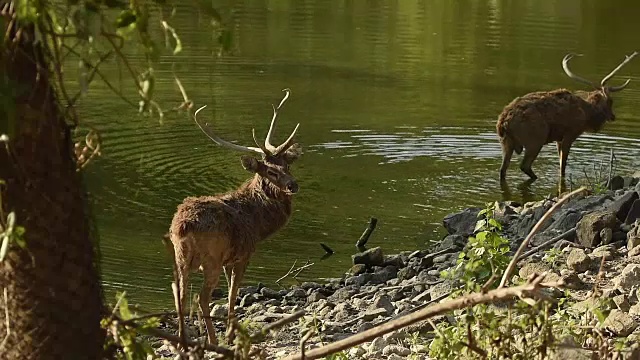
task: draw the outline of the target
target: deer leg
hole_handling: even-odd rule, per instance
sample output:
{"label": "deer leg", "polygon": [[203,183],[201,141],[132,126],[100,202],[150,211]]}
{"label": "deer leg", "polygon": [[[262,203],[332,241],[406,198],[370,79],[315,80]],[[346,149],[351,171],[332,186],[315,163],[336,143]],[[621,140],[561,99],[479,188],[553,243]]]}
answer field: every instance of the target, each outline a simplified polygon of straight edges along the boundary
{"label": "deer leg", "polygon": [[[178,284],[179,294],[174,294],[175,302],[180,305],[180,311],[182,315],[186,314],[187,296],[187,286],[189,277],[190,269],[186,266],[178,266],[177,269]],[[185,331],[183,322],[179,321],[178,325],[178,329],[179,337],[182,338]]]}
{"label": "deer leg", "polygon": [[503,155],[502,162],[500,170],[500,180],[501,182],[505,180],[506,178],[507,169],[508,169],[512,155],[513,155],[514,149],[510,146],[503,143],[502,145],[502,149]]}
{"label": "deer leg", "polygon": [[560,157],[560,174],[561,178],[564,178],[566,173],[566,169],[567,161],[571,145],[572,145],[572,141],[566,140],[565,139],[562,143]]}
{"label": "deer leg", "polygon": [[235,263],[232,269],[230,277],[229,292],[228,298],[229,304],[228,317],[227,332],[226,336],[229,344],[232,344],[234,339],[235,333],[233,327],[233,323],[235,316],[235,305],[237,297],[238,289],[239,285],[244,277],[244,273],[248,264],[246,261],[241,261],[236,263]]}
{"label": "deer leg", "polygon": [[221,271],[221,268],[208,264],[207,265],[203,264],[202,267],[204,278],[204,280],[201,291],[199,295],[199,307],[204,320],[207,332],[209,344],[217,345],[217,341],[214,328],[213,323],[210,317],[209,304],[211,300],[211,295],[213,290],[218,284]]}
{"label": "deer leg", "polygon": [[531,168],[532,164],[537,157],[542,147],[541,145],[539,146],[529,147],[525,149],[525,153],[522,162],[521,161],[520,169],[526,174],[533,180],[537,179],[537,177]]}

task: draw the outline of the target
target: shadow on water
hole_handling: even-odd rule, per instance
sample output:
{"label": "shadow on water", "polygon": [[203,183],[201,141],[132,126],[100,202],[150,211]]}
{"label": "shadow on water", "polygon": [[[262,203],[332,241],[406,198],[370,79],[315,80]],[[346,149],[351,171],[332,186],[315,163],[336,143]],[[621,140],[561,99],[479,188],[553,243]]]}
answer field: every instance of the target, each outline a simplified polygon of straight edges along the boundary
{"label": "shadow on water", "polygon": [[[306,152],[291,170],[302,188],[294,201],[294,213],[287,227],[259,246],[247,272],[246,283],[262,282],[270,286],[294,263],[316,262],[299,276],[300,281],[341,276],[350,265],[355,243],[372,215],[380,221],[367,246],[381,246],[386,254],[428,246],[443,237],[442,218],[448,213],[500,199],[527,202],[557,192],[557,149],[545,146],[533,166],[540,179],[531,185],[513,167],[508,175],[509,185],[504,188],[497,179],[501,158],[494,125],[499,113],[510,100],[527,92],[562,87],[581,89],[564,75],[559,62],[567,51],[578,50],[586,54],[577,69],[587,77],[607,71],[624,54],[628,54],[640,26],[633,11],[614,12],[612,8],[638,7],[634,0],[611,2],[564,0],[537,2],[487,1],[404,1],[390,2],[336,2],[282,1],[278,2],[218,1],[221,14],[232,14],[236,54],[215,60],[208,20],[186,6],[178,8],[171,24],[179,31],[184,50],[176,67],[161,62],[154,71],[163,77],[175,70],[197,107],[209,104],[203,114],[223,139],[251,146],[251,128],[265,129],[271,116],[271,104],[280,100],[280,90],[289,87],[293,92],[279,119],[278,129],[287,129],[301,122],[297,137]],[[183,115],[168,114],[161,125],[154,119],[137,117],[135,109],[126,109],[104,89],[96,88],[80,109],[83,118],[103,133],[103,156],[88,168],[86,175],[101,237],[103,277],[109,300],[115,290],[127,290],[131,299],[151,309],[171,306],[170,284],[171,268],[161,242],[176,208],[184,197],[219,193],[239,186],[249,175],[240,167],[240,155],[214,145]],[[609,157],[609,148],[615,148],[619,173],[639,167],[640,121],[635,104],[640,64],[630,62],[623,74],[633,79],[628,89],[616,95],[615,109],[618,119],[597,135],[584,135],[574,144],[569,160],[569,173],[579,174],[593,163]],[[157,101],[169,103],[180,101],[171,76],[156,83]],[[336,254],[322,261],[321,242],[330,246]],[[116,80],[119,69],[105,65],[103,72]]]}

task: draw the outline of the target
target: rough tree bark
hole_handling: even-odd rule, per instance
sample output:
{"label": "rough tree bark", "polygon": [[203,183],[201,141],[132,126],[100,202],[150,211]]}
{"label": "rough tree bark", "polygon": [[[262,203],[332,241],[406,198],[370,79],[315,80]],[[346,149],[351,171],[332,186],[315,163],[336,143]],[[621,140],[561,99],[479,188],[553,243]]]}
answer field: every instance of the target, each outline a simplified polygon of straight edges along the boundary
{"label": "rough tree bark", "polygon": [[[0,128],[2,133],[13,122],[15,126],[8,143],[0,143],[0,178],[7,183],[2,188],[2,212],[15,211],[17,224],[26,227],[25,237],[28,250],[13,246],[0,267],[0,359],[100,359],[104,335],[100,327],[102,298],[97,261],[97,245],[88,215],[87,204],[81,177],[77,172],[71,137],[51,83],[50,58],[43,47],[35,41],[33,25],[20,28],[10,23],[12,14],[5,13],[0,20],[0,41],[0,84],[8,84],[13,100],[2,102],[16,105],[11,109],[0,109]],[[7,1],[0,1],[0,11]]]}

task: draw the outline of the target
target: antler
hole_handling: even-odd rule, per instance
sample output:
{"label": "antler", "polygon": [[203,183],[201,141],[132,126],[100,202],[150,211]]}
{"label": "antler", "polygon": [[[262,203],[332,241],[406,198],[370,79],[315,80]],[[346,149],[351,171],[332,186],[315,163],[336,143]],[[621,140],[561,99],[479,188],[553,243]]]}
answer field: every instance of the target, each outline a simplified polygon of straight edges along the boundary
{"label": "antler", "polygon": [[569,53],[564,57],[562,62],[562,66],[566,74],[571,78],[577,81],[591,86],[596,89],[598,89],[598,87],[592,82],[586,79],[575,74],[569,69],[568,64],[569,60],[576,56],[582,56],[584,55],[580,54]]}
{"label": "antler", "polygon": [[[215,134],[213,130],[208,123],[202,124],[197,118],[197,114],[207,106],[206,104],[195,111],[194,116],[194,120],[204,134],[217,144],[234,150],[257,153],[261,155],[266,155],[267,153],[265,150],[259,147],[247,147],[231,143],[222,139]],[[254,134],[254,140],[255,138],[255,132]]]}
{"label": "antler", "polygon": [[[622,67],[637,55],[639,54],[636,50],[635,52],[630,55],[626,56],[625,55],[625,60],[621,63],[613,70],[606,76],[601,81],[600,85],[604,88],[607,81],[611,79]],[[607,89],[611,92],[619,91],[623,89],[630,83],[631,79],[629,77],[625,83],[619,86],[609,87]]]}
{"label": "antler", "polygon": [[[290,89],[286,88],[281,91],[287,92],[277,107],[272,105],[273,110],[273,114],[269,129],[265,139],[264,146],[265,149],[272,154],[275,155],[279,154],[288,149],[293,143],[293,138],[300,124],[298,123],[291,134],[288,138],[284,143],[277,147],[273,146],[270,142],[278,112],[283,105],[290,96]],[[260,146],[256,140],[254,134],[254,140],[258,146]]]}

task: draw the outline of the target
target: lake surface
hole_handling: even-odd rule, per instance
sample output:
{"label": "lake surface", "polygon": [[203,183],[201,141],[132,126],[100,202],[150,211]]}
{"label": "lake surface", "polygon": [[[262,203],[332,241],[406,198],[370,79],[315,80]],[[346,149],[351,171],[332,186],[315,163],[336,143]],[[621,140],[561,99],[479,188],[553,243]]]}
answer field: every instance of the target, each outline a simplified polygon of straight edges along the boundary
{"label": "lake surface", "polygon": [[[501,199],[535,200],[556,192],[558,167],[555,145],[546,145],[533,167],[540,179],[529,186],[523,185],[526,176],[518,170],[519,157],[514,157],[508,176],[510,192],[503,192],[497,179],[502,155],[495,131],[496,116],[515,97],[531,91],[559,88],[585,89],[562,72],[561,60],[568,51],[586,54],[571,61],[573,71],[597,82],[637,47],[639,2],[634,0],[464,1],[295,1],[219,1],[215,5],[233,30],[234,53],[217,59],[209,18],[194,8],[179,7],[170,22],[180,33],[184,48],[173,68],[197,106],[210,105],[202,113],[223,138],[245,145],[252,145],[251,128],[263,137],[271,117],[271,104],[280,102],[283,87],[293,92],[281,112],[275,136],[281,142],[300,121],[297,138],[306,154],[291,168],[301,187],[295,198],[295,212],[288,226],[260,246],[249,267],[244,285],[260,281],[270,286],[296,262],[303,265],[307,260],[316,263],[298,277],[304,281],[340,276],[349,266],[355,243],[372,215],[380,220],[368,244],[382,247],[386,254],[426,247],[446,235],[440,221],[447,213]],[[85,170],[101,241],[102,272],[109,302],[116,290],[127,290],[131,301],[149,309],[171,308],[171,267],[161,241],[177,206],[185,196],[214,194],[232,189],[251,176],[240,167],[240,154],[211,143],[184,114],[168,113],[163,122],[141,115],[97,84],[79,109],[83,119],[103,133],[103,156]],[[617,119],[599,134],[582,136],[573,146],[567,167],[573,181],[584,181],[584,170],[593,175],[593,167],[608,162],[610,148],[615,149],[617,171],[624,174],[640,167],[640,59],[633,60],[611,82],[616,85],[631,76],[631,86],[614,96]],[[167,109],[182,101],[171,74],[174,57],[165,57],[156,68],[158,101]],[[335,249],[336,254],[324,260],[320,241]],[[117,80],[115,66],[109,76]]]}

